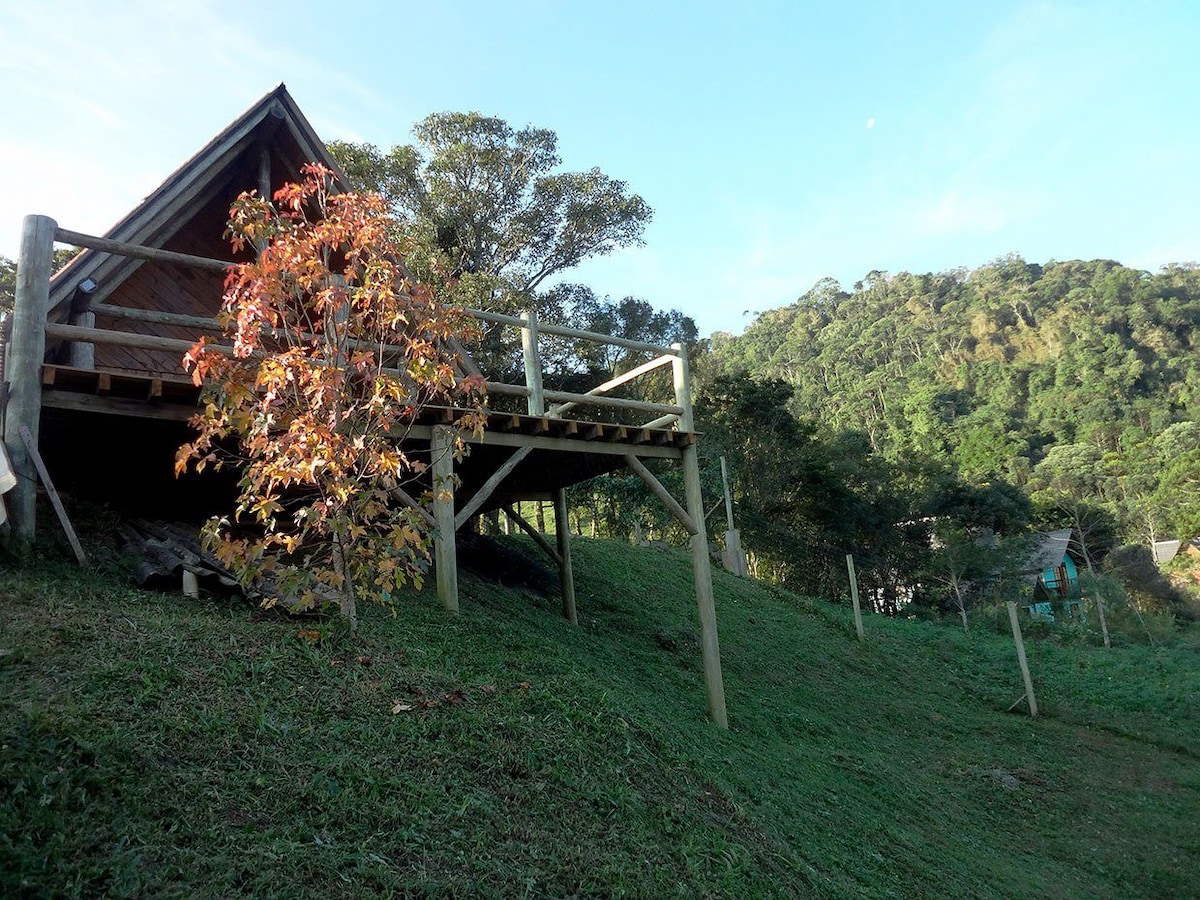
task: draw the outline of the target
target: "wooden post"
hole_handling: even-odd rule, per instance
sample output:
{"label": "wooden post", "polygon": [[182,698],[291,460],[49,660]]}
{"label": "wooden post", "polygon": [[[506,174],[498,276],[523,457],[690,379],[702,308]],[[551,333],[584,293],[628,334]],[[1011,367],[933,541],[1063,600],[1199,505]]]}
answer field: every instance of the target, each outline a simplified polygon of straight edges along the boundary
{"label": "wooden post", "polygon": [[[704,517],[705,513],[702,495],[697,450],[694,443],[685,447],[682,454],[688,512],[698,531],[690,537],[696,596],[701,628],[701,648],[710,717],[721,729],[729,729],[725,700],[717,628],[708,543]],[[689,404],[686,408],[689,421],[691,412]]]}
{"label": "wooden post", "polygon": [[1017,610],[1017,603],[1008,600],[1007,606],[1019,664],[1023,679],[1031,716],[1035,718],[1038,716],[1038,708],[1030,672],[1027,661]]}
{"label": "wooden post", "polygon": [[57,515],[73,551],[80,566],[86,566],[88,562],[86,554],[69,519],[60,497],[51,479],[38,450],[36,442],[27,426],[21,425],[20,433],[35,469],[46,491],[52,506]]}
{"label": "wooden post", "polygon": [[27,426],[35,447],[39,436],[41,404],[41,371],[45,354],[46,324],[56,222],[49,217],[33,215],[24,218],[17,268],[12,341],[7,351],[6,370],[9,393],[5,416],[5,442],[17,483],[12,492],[11,512],[14,530],[19,537],[32,541],[36,530],[36,496],[37,474],[20,432],[21,425]]}
{"label": "wooden post", "polygon": [[530,310],[523,313],[521,318],[525,324],[522,329],[522,342],[526,384],[530,391],[528,398],[528,410],[531,415],[542,415],[545,411],[545,403],[543,391],[541,362],[538,346],[538,323],[536,311]]}
{"label": "wooden post", "polygon": [[725,535],[725,550],[723,554],[723,559],[726,569],[741,577],[747,577],[745,558],[740,541],[740,534],[735,525],[726,458],[723,455],[720,459],[724,498],[727,520],[727,529]]}
{"label": "wooden post", "polygon": [[577,625],[578,621],[570,544],[570,530],[565,488],[560,488],[553,491],[556,534],[560,566],[560,579],[563,615],[572,625]]}
{"label": "wooden post", "polygon": [[856,573],[852,554],[847,554],[846,559],[850,583],[855,626],[858,639],[862,642],[864,635]]}
{"label": "wooden post", "polygon": [[670,346],[675,352],[672,361],[676,406],[681,407],[683,411],[679,416],[678,424],[679,430],[687,432],[695,431],[690,385],[690,372],[686,348],[681,343],[674,343]]}
{"label": "wooden post", "polygon": [[457,577],[453,472],[454,432],[449,427],[437,426],[433,430],[431,443],[435,529],[434,545],[437,588],[438,597],[446,610],[455,613],[459,611]]}
{"label": "wooden post", "polygon": [[[72,342],[70,346],[69,364],[76,369],[95,369],[95,344],[88,342]],[[95,327],[96,315],[93,311],[85,311],[74,317],[73,324],[85,327]]]}

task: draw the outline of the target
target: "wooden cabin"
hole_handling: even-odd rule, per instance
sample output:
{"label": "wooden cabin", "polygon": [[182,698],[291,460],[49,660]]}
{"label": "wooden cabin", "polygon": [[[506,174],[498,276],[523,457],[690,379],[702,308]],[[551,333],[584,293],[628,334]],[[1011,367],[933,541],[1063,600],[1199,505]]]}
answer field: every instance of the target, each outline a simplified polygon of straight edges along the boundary
{"label": "wooden cabin", "polygon": [[[34,534],[39,461],[44,461],[45,478],[62,489],[144,514],[227,512],[233,491],[210,476],[174,478],[175,450],[189,437],[198,392],[181,367],[182,355],[201,334],[219,335],[214,318],[220,308],[225,271],[236,260],[224,236],[229,207],[240,192],[254,188],[266,196],[286,182],[299,180],[301,165],[318,160],[344,183],[346,178],[282,84],[237,118],[101,238],[70,231],[45,215],[24,218],[12,332],[5,352],[5,442],[19,483],[7,497],[15,531],[29,538]],[[692,535],[691,542],[710,716],[727,728],[686,352],[563,327],[540,326],[535,317],[470,310],[489,324],[521,329],[525,383],[487,382],[491,395],[524,398],[525,412],[492,412],[482,438],[467,436],[473,451],[457,465],[440,449],[454,438],[446,424],[454,411],[428,409],[407,436],[434,460],[434,477],[445,476],[452,465],[460,481],[452,499],[437,491],[432,512],[438,594],[448,611],[458,607],[455,533],[481,512],[509,508],[516,500],[553,498],[558,519],[556,547],[534,532],[533,537],[560,567],[564,616],[576,621],[565,492],[570,486],[623,466],[635,470]],[[548,334],[610,343],[653,354],[649,362],[584,394],[544,389],[538,338]],[[611,390],[662,366],[672,367],[676,402],[657,405],[611,396]],[[674,499],[642,462],[649,458],[671,459],[683,466],[687,493],[684,503]],[[54,243],[84,248],[51,279]],[[596,422],[583,415],[589,408],[620,412],[623,422]]]}

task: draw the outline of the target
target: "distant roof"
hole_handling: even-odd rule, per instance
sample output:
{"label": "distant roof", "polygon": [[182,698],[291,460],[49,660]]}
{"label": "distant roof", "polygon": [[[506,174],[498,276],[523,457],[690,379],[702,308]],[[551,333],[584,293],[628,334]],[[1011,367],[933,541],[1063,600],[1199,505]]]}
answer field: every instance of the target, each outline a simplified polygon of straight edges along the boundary
{"label": "distant roof", "polygon": [[[233,166],[255,147],[270,146],[299,174],[300,165],[315,161],[327,166],[342,185],[349,184],[345,174],[282,84],[278,85],[227,126],[104,235],[109,239],[160,248],[189,221],[188,214],[220,188]],[[50,306],[51,311],[69,299],[79,283],[88,277],[99,283],[104,294],[110,291],[140,265],[140,261],[84,249],[51,279]]]}
{"label": "distant roof", "polygon": [[1027,558],[1029,567],[1034,577],[1046,569],[1060,565],[1067,553],[1070,544],[1072,533],[1072,529],[1062,529],[1035,535]]}

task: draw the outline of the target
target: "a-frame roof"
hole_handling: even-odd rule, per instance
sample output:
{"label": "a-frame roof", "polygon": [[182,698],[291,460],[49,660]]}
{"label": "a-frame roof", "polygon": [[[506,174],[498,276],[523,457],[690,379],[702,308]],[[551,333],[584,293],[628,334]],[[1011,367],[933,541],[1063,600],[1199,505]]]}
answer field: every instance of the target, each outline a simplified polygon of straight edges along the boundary
{"label": "a-frame roof", "polygon": [[[227,191],[238,170],[243,172],[252,154],[268,153],[276,167],[282,166],[290,179],[298,178],[301,165],[315,161],[327,166],[342,185],[348,184],[346,177],[282,83],[233,121],[105,234],[109,239],[159,248],[164,247],[190,223],[194,215],[222,191]],[[58,309],[58,318],[65,314],[64,304],[83,280],[90,279],[99,286],[91,299],[99,302],[139,267],[141,261],[85,249],[53,277],[50,287],[50,310]],[[256,185],[252,183],[239,185],[240,190]]]}

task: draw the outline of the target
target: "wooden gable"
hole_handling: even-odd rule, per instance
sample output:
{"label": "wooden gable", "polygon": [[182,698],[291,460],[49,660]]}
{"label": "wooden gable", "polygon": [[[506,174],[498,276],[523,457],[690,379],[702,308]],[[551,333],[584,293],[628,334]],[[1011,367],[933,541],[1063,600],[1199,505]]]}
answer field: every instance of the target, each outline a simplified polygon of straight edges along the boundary
{"label": "wooden gable", "polygon": [[[299,178],[302,165],[316,160],[331,169],[343,185],[346,177],[282,84],[251,107],[184,164],[104,236],[110,239],[217,259],[236,260],[224,235],[229,207],[241,191],[255,189],[264,194]],[[223,287],[221,273],[84,250],[56,275],[50,285],[51,321],[72,322],[86,304],[125,307],[212,318],[219,309]],[[184,378],[178,353],[106,345],[95,348],[95,367],[100,370]],[[96,326],[194,341],[202,329],[98,316]],[[48,359],[61,361],[61,349],[49,346]],[[79,286],[94,288],[83,294]]]}

